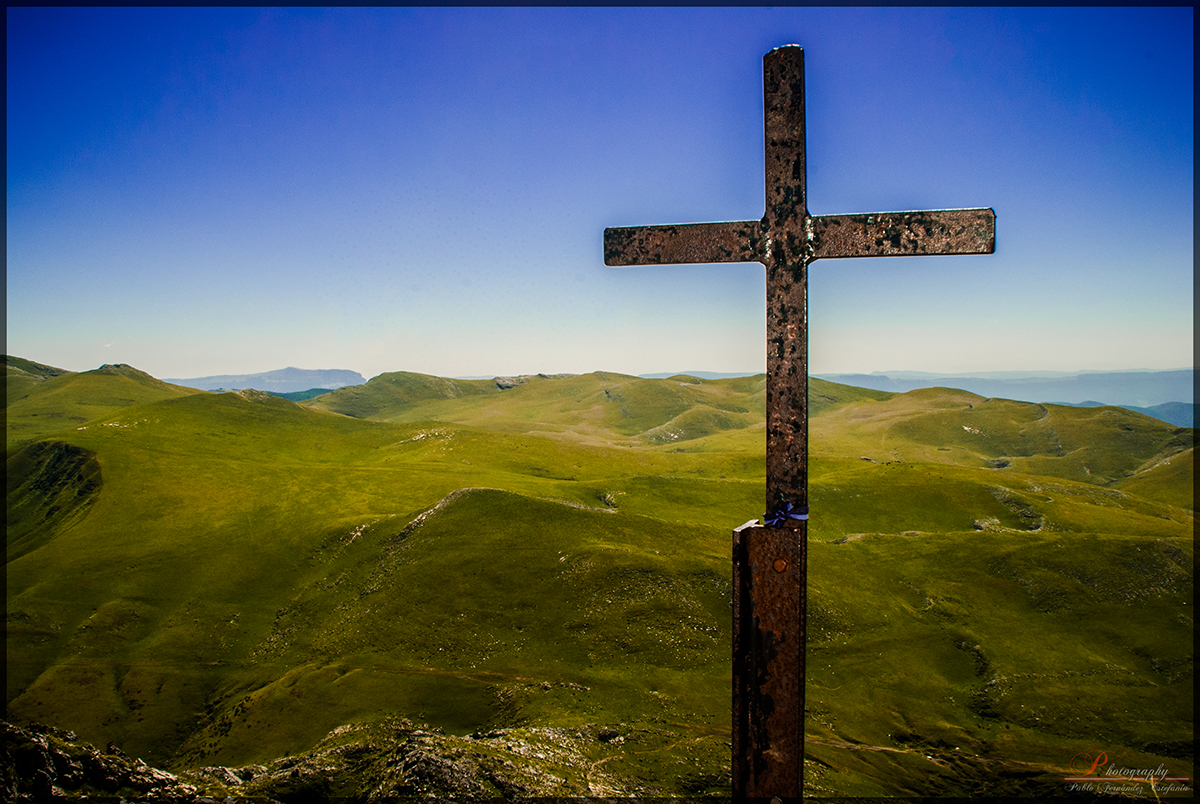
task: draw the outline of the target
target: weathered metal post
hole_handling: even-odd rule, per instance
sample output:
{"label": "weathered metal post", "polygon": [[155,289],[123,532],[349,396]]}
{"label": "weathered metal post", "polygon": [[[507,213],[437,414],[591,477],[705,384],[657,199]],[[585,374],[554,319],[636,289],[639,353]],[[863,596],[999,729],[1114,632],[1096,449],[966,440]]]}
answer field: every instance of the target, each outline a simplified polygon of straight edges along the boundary
{"label": "weathered metal post", "polygon": [[806,165],[803,49],[792,44],[769,52],[763,62],[766,210],[761,220],[605,229],[605,262],[609,266],[758,261],[766,267],[767,315],[767,380],[766,511],[763,526],[750,521],[733,532],[733,796],[797,799],[803,792],[803,750],[807,519],[807,269],[816,258],[993,253],[995,215],[989,208],[810,217],[806,203]]}
{"label": "weathered metal post", "polygon": [[779,796],[782,800],[801,797],[803,786],[803,740],[805,639],[806,534],[803,527],[794,529],[763,527],[750,523],[734,530],[733,545],[734,592],[732,746],[733,793],[737,797]]}

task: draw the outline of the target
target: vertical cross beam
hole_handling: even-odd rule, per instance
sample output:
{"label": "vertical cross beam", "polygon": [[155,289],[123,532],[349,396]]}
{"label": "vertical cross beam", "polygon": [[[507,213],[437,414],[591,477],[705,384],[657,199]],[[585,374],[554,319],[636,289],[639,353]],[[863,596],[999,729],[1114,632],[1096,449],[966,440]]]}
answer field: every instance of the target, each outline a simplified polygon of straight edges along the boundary
{"label": "vertical cross beam", "polygon": [[769,52],[763,62],[766,210],[758,221],[613,228],[604,232],[605,263],[610,266],[758,261],[766,267],[767,325],[767,379],[766,510],[763,527],[751,522],[733,531],[733,796],[800,799],[803,786],[803,745],[807,518],[807,266],[817,258],[993,253],[995,214],[989,209],[948,210],[811,217],[807,209],[803,49],[793,44]]}

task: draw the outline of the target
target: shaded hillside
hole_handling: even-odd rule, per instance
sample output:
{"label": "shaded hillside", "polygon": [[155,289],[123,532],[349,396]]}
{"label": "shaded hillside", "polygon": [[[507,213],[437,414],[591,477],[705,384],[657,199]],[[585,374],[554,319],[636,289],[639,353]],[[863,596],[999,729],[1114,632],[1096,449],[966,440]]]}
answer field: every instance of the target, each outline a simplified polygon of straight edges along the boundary
{"label": "shaded hillside", "polygon": [[292,401],[299,402],[308,400],[328,393],[333,389],[325,388],[313,388],[302,391],[290,392],[279,392],[269,391],[272,395]]}
{"label": "shaded hillside", "polygon": [[33,443],[8,456],[6,463],[6,564],[37,548],[81,519],[94,502],[102,486],[102,474],[94,452],[59,441],[43,441]]}

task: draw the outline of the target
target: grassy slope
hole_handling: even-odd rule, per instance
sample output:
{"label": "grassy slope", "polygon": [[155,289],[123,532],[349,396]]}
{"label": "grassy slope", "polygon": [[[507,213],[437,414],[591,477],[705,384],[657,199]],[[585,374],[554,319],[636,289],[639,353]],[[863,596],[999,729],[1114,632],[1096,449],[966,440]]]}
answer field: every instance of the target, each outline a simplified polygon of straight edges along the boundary
{"label": "grassy slope", "polygon": [[[57,435],[62,446],[20,448],[10,429],[8,708],[10,717],[57,723],[160,762],[174,752],[178,766],[259,761],[302,750],[340,723],[401,713],[460,732],[489,726],[628,722],[673,729],[702,746],[728,739],[728,529],[762,513],[762,378],[645,380],[597,374],[529,381],[501,392],[495,383],[390,375],[409,395],[389,407],[382,393],[361,404],[392,419],[442,418],[385,423],[332,416],[258,393],[191,395],[123,408]],[[1129,763],[1149,744],[1162,759],[1191,731],[1177,713],[1190,710],[1192,515],[1177,503],[1190,496],[1191,434],[1136,415],[989,400],[946,390],[893,395],[814,381],[810,626],[810,772],[813,792],[967,791],[1005,776],[974,755],[1002,760],[1015,776],[1034,767],[1047,774],[1098,739]],[[117,399],[127,375],[114,373],[99,398]]]}
{"label": "grassy slope", "polygon": [[29,393],[31,389],[48,379],[56,376],[71,373],[66,370],[38,363],[10,355],[5,355],[6,371],[6,404],[10,404],[14,401]]}
{"label": "grassy slope", "polygon": [[[358,552],[369,551],[373,561],[363,561],[335,547],[316,560],[329,560],[331,571],[298,591],[251,654],[256,660],[226,693],[238,716],[216,721],[184,746],[185,762],[265,760],[282,747],[294,751],[308,747],[337,724],[391,710],[411,712],[457,733],[527,722],[573,725],[647,720],[662,711],[697,736],[714,736],[729,725],[708,703],[728,689],[726,600],[727,580],[714,570],[716,534],[623,515],[584,511],[496,491],[476,491],[459,495],[409,535],[363,533]],[[319,710],[294,699],[297,687],[322,703]]]}
{"label": "grassy slope", "polygon": [[922,389],[879,401],[852,402],[813,419],[809,427],[815,455],[854,456],[876,463],[900,462],[998,469],[997,478],[1016,474],[1067,479],[1107,487],[1135,486],[1149,470],[1176,461],[1177,475],[1141,484],[1146,495],[1177,505],[1181,503],[1195,430],[1179,427],[1118,407],[1081,408],[990,399],[952,389]]}
{"label": "grassy slope", "polygon": [[[315,654],[333,662],[339,652],[311,653],[309,631],[340,606],[358,606],[360,587],[346,587],[346,597],[323,597],[318,616],[304,608],[302,648],[280,654],[272,638],[281,621],[333,576],[365,582],[379,558],[379,543],[396,535],[410,519],[460,487],[504,487],[540,497],[603,509],[603,513],[509,494],[499,524],[510,539],[550,527],[547,537],[560,553],[577,551],[585,522],[602,521],[597,539],[608,545],[664,539],[664,550],[686,534],[698,556],[704,554],[695,540],[705,535],[716,542],[741,516],[727,514],[721,527],[680,528],[631,514],[609,512],[601,496],[621,480],[668,479],[672,472],[717,474],[725,458],[689,458],[681,467],[667,457],[599,447],[577,449],[543,438],[490,434],[464,427],[380,424],[317,413],[263,394],[196,395],[133,408],[73,431],[72,442],[98,459],[104,482],[91,515],[8,564],[10,614],[9,709],[17,717],[78,722],[82,733],[108,733],[149,758],[163,742],[191,734],[212,698],[295,678]],[[506,675],[444,683],[463,667],[429,667],[429,657],[397,649],[370,659],[372,670],[355,675],[371,707],[420,708],[429,720],[454,728],[487,724]],[[266,755],[298,750],[318,731],[358,712],[332,707],[321,717],[263,720],[268,731],[247,744]],[[728,480],[705,500],[707,508],[744,508],[760,494],[756,483]],[[498,611],[508,606],[514,578],[522,588],[537,588],[517,571],[530,565],[523,560],[477,608]],[[538,596],[547,612],[558,612],[578,593],[578,580]],[[402,643],[412,648],[447,641],[424,620]],[[630,719],[645,690],[618,694],[620,712],[603,712],[611,722]],[[448,567],[435,561],[421,569],[432,589],[444,589]],[[557,651],[561,636],[542,627],[531,642],[542,651]],[[652,509],[655,482],[619,495]],[[381,698],[378,690],[408,676],[425,681]],[[690,693],[705,687],[667,669],[668,682]],[[614,637],[593,623],[594,652],[604,652]],[[488,549],[473,552],[480,573],[500,563]],[[525,654],[513,683],[547,679],[526,677],[535,658]],[[616,690],[623,683],[608,669],[598,673],[599,687]],[[449,522],[474,521],[479,515],[468,505]],[[675,562],[671,574],[704,574],[685,562]],[[709,588],[706,612],[728,592]],[[220,758],[234,762],[238,751],[226,745]],[[617,555],[624,547],[600,546],[601,556]],[[711,620],[704,627],[726,631],[725,644],[729,624]],[[500,709],[514,716],[524,707],[509,703]],[[288,740],[292,727],[301,729],[296,743]],[[11,461],[33,460],[20,450]]]}
{"label": "grassy slope", "polygon": [[163,399],[206,393],[202,391],[168,384],[127,365],[106,365],[92,371],[77,373],[55,369],[8,356],[8,395],[6,401],[7,441],[9,445],[30,441],[58,432],[64,432],[83,423],[131,406]]}
{"label": "grassy slope", "polygon": [[566,436],[580,441],[638,445],[688,440],[724,430],[741,429],[763,421],[764,384],[762,376],[714,381],[682,376],[668,380],[645,380],[625,375],[597,372],[580,376],[520,378],[524,381],[502,391],[495,381],[457,381],[405,373],[379,375],[362,386],[340,389],[309,404],[315,408],[362,418],[399,422],[432,419],[471,424],[501,431]]}
{"label": "grassy slope", "polygon": [[1072,755],[1101,749],[1127,767],[1171,767],[1175,773],[1191,776],[1192,702],[1192,547],[1190,537],[1157,538],[1149,534],[1061,534],[945,533],[910,536],[872,535],[842,544],[817,544],[812,548],[808,693],[810,757],[820,768],[810,786],[814,794],[898,795],[1030,793],[1015,781],[1032,774],[1061,781]]}
{"label": "grassy slope", "polygon": [[1195,506],[1194,446],[1184,451],[1156,458],[1139,468],[1139,471],[1115,484],[1117,488],[1194,511]]}

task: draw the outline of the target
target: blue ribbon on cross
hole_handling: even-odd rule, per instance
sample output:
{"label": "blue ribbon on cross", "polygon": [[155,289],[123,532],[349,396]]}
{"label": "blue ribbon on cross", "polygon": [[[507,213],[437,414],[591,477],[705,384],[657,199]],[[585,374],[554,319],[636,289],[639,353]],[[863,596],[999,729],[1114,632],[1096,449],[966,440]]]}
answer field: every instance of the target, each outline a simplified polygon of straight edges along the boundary
{"label": "blue ribbon on cross", "polygon": [[776,511],[773,516],[769,513],[765,514],[763,518],[765,523],[772,527],[778,527],[783,524],[789,519],[802,520],[808,520],[808,508],[804,506],[803,510],[794,509],[792,502],[786,502],[782,508]]}

